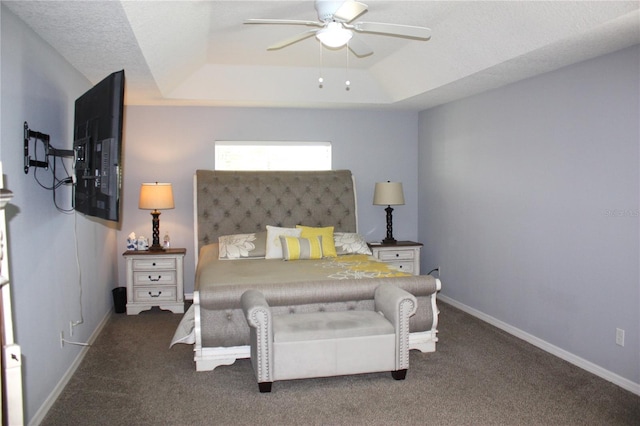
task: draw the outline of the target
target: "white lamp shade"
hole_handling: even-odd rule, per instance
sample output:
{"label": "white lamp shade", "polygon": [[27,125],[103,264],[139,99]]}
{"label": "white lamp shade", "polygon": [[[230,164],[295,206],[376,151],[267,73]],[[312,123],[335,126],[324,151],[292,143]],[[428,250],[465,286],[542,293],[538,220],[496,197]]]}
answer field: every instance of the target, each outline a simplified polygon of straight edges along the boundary
{"label": "white lamp shade", "polygon": [[402,184],[402,182],[379,182],[375,184],[373,205],[405,205]]}
{"label": "white lamp shade", "polygon": [[335,48],[341,47],[348,43],[353,35],[352,31],[347,29],[343,28],[341,24],[336,22],[330,22],[326,28],[319,30],[316,34],[316,38],[323,44],[328,47]]}
{"label": "white lamp shade", "polygon": [[142,209],[155,210],[170,209],[174,209],[174,201],[171,183],[159,183],[142,183],[140,191],[139,202],[139,208]]}

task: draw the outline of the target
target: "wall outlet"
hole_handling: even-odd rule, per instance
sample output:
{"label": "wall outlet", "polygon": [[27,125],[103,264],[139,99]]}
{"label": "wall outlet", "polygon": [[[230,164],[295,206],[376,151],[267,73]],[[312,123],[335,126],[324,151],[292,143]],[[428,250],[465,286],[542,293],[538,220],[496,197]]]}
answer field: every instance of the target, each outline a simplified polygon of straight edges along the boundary
{"label": "wall outlet", "polygon": [[616,328],[616,344],[620,346],[624,347],[625,331],[625,330],[618,328]]}
{"label": "wall outlet", "polygon": [[433,276],[433,275],[437,274],[437,278],[440,278],[441,276],[441,268],[440,266],[436,266],[438,267],[432,269],[428,274]]}

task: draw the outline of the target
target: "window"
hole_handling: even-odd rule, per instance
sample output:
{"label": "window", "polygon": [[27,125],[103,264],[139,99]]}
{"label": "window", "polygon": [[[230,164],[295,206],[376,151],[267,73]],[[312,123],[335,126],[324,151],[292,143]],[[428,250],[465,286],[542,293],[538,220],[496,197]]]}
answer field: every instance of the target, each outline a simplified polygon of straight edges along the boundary
{"label": "window", "polygon": [[271,141],[215,141],[215,170],[222,170],[331,170],[331,142],[293,142]]}

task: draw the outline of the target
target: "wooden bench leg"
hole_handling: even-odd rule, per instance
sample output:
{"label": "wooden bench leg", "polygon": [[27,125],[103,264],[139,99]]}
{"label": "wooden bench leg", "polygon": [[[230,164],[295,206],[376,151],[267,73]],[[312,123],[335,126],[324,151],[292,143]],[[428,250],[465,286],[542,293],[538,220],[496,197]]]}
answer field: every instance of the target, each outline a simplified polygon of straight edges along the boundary
{"label": "wooden bench leg", "polygon": [[259,384],[258,382],[260,394],[261,393],[270,393],[271,391],[272,386],[272,382],[260,382]]}
{"label": "wooden bench leg", "polygon": [[398,380],[403,380],[406,378],[407,370],[408,369],[403,369],[401,370],[393,371],[391,372],[393,379]]}

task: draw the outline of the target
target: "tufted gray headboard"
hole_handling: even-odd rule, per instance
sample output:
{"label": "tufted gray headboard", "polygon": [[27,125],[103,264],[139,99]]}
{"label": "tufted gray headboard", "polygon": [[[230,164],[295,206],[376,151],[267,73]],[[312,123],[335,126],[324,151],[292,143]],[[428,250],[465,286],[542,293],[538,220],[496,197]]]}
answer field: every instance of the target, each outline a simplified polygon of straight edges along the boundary
{"label": "tufted gray headboard", "polygon": [[357,232],[357,218],[355,189],[352,173],[348,170],[324,171],[223,171],[197,170],[194,179],[194,202],[196,249],[196,258],[202,245],[218,242],[218,236],[240,233],[251,233],[265,230],[267,225],[293,227],[298,224],[309,226],[334,226],[336,232]]}

